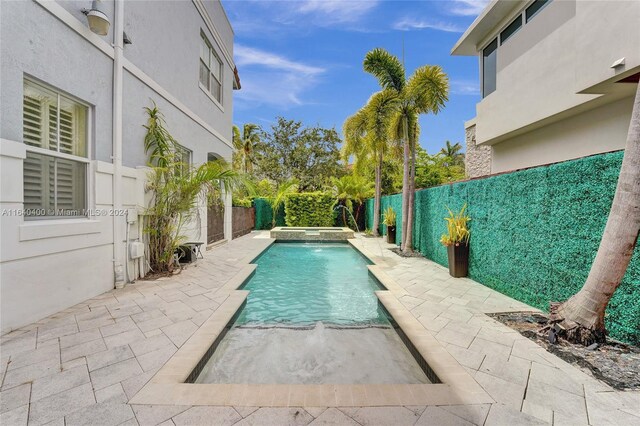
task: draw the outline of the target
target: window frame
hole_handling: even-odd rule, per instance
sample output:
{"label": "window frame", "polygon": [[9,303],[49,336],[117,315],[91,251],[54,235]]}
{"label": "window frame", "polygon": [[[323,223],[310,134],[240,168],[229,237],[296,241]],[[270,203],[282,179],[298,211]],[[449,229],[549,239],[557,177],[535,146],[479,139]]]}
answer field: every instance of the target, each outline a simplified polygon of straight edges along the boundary
{"label": "window frame", "polygon": [[[185,168],[189,169],[193,164],[193,151],[183,145],[179,144],[176,144],[175,153],[180,155],[180,172],[181,174],[185,173]],[[186,154],[187,158],[187,162],[183,161]]]}
{"label": "window frame", "polygon": [[[210,63],[206,64],[204,62],[201,54],[199,54],[198,63],[198,82],[199,86],[212,101],[224,112],[223,102],[224,100],[224,95],[223,91],[224,87],[224,63],[204,32],[201,29],[200,34],[200,43],[205,45],[208,49],[208,53],[211,58],[211,54],[219,64],[220,73],[219,77],[215,76],[212,72],[210,67]],[[200,69],[203,64],[208,72],[208,78],[209,88],[200,80]],[[220,88],[220,99],[217,99],[211,90],[212,86],[212,79],[215,79]]]}
{"label": "window frame", "polygon": [[[512,37],[522,29],[524,25],[523,20],[523,13],[520,13],[505,27],[500,31],[499,36],[499,46],[501,46],[508,40]],[[505,37],[503,36],[506,31],[517,22],[521,23],[516,29]]]}
{"label": "window frame", "polygon": [[541,5],[531,16],[527,16],[528,14],[529,9],[530,9],[536,4],[540,4],[539,1],[541,0],[534,0],[526,6],[523,10],[522,12],[524,24],[528,23],[533,19],[544,9],[550,4],[552,0],[545,0],[545,2],[541,4]]}
{"label": "window frame", "polygon": [[[534,14],[527,18],[527,12],[534,4],[541,0],[532,0],[519,10],[507,24],[502,26],[496,31],[491,32],[491,37],[484,38],[484,43],[480,44],[481,48],[479,48],[478,52],[480,60],[480,73],[481,93],[482,99],[497,90],[497,68],[496,71],[496,88],[490,93],[485,95],[484,84],[484,52],[495,40],[497,44],[495,51],[497,56],[499,50],[503,44],[505,42],[522,29],[537,15],[550,4],[555,0],[546,0],[545,2]],[[503,41],[502,36],[503,32],[519,18],[522,25],[512,33]]]}
{"label": "window frame", "polygon": [[[85,182],[83,197],[84,201],[83,214],[53,215],[31,216],[23,215],[24,222],[32,222],[40,220],[83,219],[90,219],[90,207],[93,201],[90,189],[93,181],[91,174],[91,157],[93,154],[93,149],[91,141],[94,108],[89,104],[74,96],[64,91],[25,74],[23,80],[22,113],[24,115],[24,87],[28,84],[45,91],[55,93],[57,101],[56,107],[57,111],[56,123],[57,139],[56,150],[39,147],[28,144],[24,141],[24,117],[22,122],[23,140],[23,144],[27,153],[30,152],[48,157],[84,164]],[[65,153],[60,151],[60,98],[63,97],[86,108],[85,121],[85,151],[86,157]],[[56,191],[54,198],[54,210],[57,211],[57,173],[54,171],[54,187]],[[24,206],[24,165],[23,168],[22,180],[23,186],[23,209],[26,213]]]}
{"label": "window frame", "polygon": [[[482,73],[481,79],[482,77],[481,94],[483,99],[493,93],[497,90],[497,59],[499,44],[499,36],[495,36],[481,51],[481,63],[482,67],[481,68]],[[494,89],[489,93],[485,93],[485,56],[484,51],[488,49],[495,41],[496,46],[493,52],[496,56],[495,76],[494,81],[495,79]]]}

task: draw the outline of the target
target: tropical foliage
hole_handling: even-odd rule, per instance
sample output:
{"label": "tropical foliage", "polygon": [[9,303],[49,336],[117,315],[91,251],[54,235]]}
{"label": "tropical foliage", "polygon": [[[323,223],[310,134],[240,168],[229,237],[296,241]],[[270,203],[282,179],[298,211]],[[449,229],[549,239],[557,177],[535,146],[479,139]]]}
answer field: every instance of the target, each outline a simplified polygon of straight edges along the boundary
{"label": "tropical foliage", "polygon": [[389,124],[389,135],[392,140],[401,141],[403,146],[403,199],[402,218],[403,240],[401,246],[403,250],[407,252],[412,251],[412,234],[414,210],[415,185],[416,149],[420,130],[418,119],[420,115],[430,113],[437,114],[443,107],[448,98],[449,85],[448,78],[440,66],[420,66],[407,80],[404,66],[398,58],[381,48],[376,48],[366,54],[364,61],[364,70],[376,77],[383,91],[394,98],[394,108]]}
{"label": "tropical foliage", "polygon": [[208,199],[212,202],[219,200],[221,188],[228,191],[243,183],[243,179],[222,160],[208,162],[196,167],[181,162],[178,143],[166,129],[164,119],[160,111],[155,105],[145,108],[148,118],[144,143],[145,151],[149,156],[149,164],[150,170],[148,178],[147,189],[151,194],[150,201],[147,207],[144,231],[148,238],[149,250],[149,264],[152,271],[156,273],[172,272],[175,267],[174,252],[184,241],[183,233],[186,226],[199,220],[197,206]]}
{"label": "tropical foliage", "polygon": [[465,204],[458,213],[454,213],[451,209],[447,207],[448,212],[448,216],[444,219],[446,222],[447,233],[442,235],[440,242],[444,245],[447,246],[453,245],[468,244],[470,236],[470,232],[468,228],[468,223],[470,219],[466,212],[467,205]]}
{"label": "tropical foliage", "polygon": [[285,218],[287,226],[314,227],[328,227],[333,226],[334,222],[334,212],[333,214],[334,199],[331,194],[324,192],[314,192],[310,193],[304,193],[290,194],[286,197],[285,204]]}
{"label": "tropical foliage", "polygon": [[233,142],[234,150],[232,162],[234,170],[238,170],[246,174],[251,173],[253,169],[253,165],[255,161],[254,156],[254,151],[256,146],[260,141],[260,134],[262,131],[259,126],[255,124],[248,123],[243,126],[242,134],[239,127],[234,125],[233,128]]}
{"label": "tropical foliage", "polygon": [[390,141],[389,135],[390,123],[397,106],[398,99],[392,91],[384,90],[374,94],[363,108],[346,120],[343,126],[345,141],[342,151],[343,158],[347,160],[350,156],[355,156],[355,171],[361,173],[365,164],[373,164],[375,184],[374,230],[374,235],[378,233],[380,202],[382,191],[382,169],[385,156],[394,146]]}
{"label": "tropical foliage", "polygon": [[294,178],[298,180],[299,191],[314,191],[321,190],[329,181],[331,177],[340,177],[345,173],[345,169],[340,160],[338,145],[341,141],[339,136],[335,129],[326,129],[318,126],[312,127],[305,127],[302,122],[291,120],[279,117],[268,133],[264,131],[259,141],[254,148],[255,165],[252,175],[258,179],[267,179],[277,185]]}
{"label": "tropical foliage", "polygon": [[276,227],[277,212],[281,209],[289,195],[296,193],[299,187],[297,179],[291,177],[290,179],[280,184],[276,190],[274,195],[268,198],[268,201],[272,209],[273,214],[272,221],[272,227]]}
{"label": "tropical foliage", "polygon": [[396,222],[397,216],[395,212],[391,206],[388,206],[383,215],[383,224],[387,226],[388,227],[392,227],[396,226]]}
{"label": "tropical foliage", "polygon": [[[356,228],[365,200],[373,195],[373,184],[365,177],[355,174],[347,175],[340,178],[331,178],[332,187],[331,189],[337,204],[342,205],[353,215],[356,222]],[[344,225],[348,223],[347,212],[342,208],[342,217]]]}
{"label": "tropical foliage", "polygon": [[451,142],[447,140],[444,147],[439,151],[438,155],[447,159],[446,164],[452,166],[460,166],[464,169],[464,163],[465,155],[461,152],[463,147],[460,143],[451,144]]}
{"label": "tropical foliage", "polygon": [[464,179],[465,175],[464,162],[460,163],[460,157],[453,158],[443,154],[443,149],[437,155],[429,155],[425,150],[418,146],[417,148],[415,180],[415,184],[416,188],[427,188],[457,181]]}

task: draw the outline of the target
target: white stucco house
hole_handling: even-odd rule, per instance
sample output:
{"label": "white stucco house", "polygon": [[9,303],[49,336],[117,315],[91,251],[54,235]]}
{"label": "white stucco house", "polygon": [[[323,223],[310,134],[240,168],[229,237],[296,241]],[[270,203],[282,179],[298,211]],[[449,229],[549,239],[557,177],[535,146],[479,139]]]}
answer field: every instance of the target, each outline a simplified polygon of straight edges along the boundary
{"label": "white stucco house", "polygon": [[640,75],[640,1],[544,0],[492,0],[452,48],[452,54],[479,57],[482,99],[477,105],[476,117],[466,123],[467,173],[474,177],[567,160],[600,153],[623,149],[630,120],[634,95]]}
{"label": "white stucco house", "polygon": [[[1,32],[0,155],[1,182],[0,187],[0,264],[1,332],[5,332],[40,319],[145,274],[145,255],[130,249],[132,243],[143,241],[142,216],[145,206],[146,155],[143,144],[146,120],[144,108],[155,102],[164,115],[170,131],[184,148],[184,159],[196,164],[215,158],[232,159],[232,91],[240,85],[233,59],[233,31],[219,0],[157,1],[26,0],[3,2],[0,9]],[[187,235],[192,241],[206,242],[207,220],[202,220]],[[100,35],[104,28],[89,28],[87,15],[109,21],[107,33]],[[231,239],[230,207],[225,218],[225,237]],[[230,196],[225,197],[226,207],[230,206]]]}

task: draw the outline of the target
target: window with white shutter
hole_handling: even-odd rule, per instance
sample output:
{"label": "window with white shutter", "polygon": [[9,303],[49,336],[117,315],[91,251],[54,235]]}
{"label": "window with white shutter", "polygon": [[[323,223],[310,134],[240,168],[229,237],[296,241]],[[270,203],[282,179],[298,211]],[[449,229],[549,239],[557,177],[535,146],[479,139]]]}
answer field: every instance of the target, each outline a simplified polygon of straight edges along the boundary
{"label": "window with white shutter", "polygon": [[88,110],[87,106],[51,89],[26,79],[24,85],[23,110],[23,139],[27,147],[27,154],[23,164],[24,196],[25,218],[68,217],[86,216],[87,204],[87,128]]}

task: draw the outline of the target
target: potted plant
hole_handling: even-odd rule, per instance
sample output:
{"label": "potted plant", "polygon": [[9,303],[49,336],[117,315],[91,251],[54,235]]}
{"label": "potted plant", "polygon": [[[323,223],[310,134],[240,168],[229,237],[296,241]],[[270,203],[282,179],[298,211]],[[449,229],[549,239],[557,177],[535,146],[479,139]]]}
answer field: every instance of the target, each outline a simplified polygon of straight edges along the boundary
{"label": "potted plant", "polygon": [[383,223],[387,229],[387,243],[391,244],[395,244],[396,240],[396,214],[392,207],[389,206],[385,211],[383,215]]}
{"label": "potted plant", "polygon": [[447,207],[449,216],[444,219],[447,223],[447,233],[442,235],[440,242],[447,247],[448,253],[448,264],[451,277],[466,277],[468,273],[469,244],[470,232],[467,225],[470,219],[466,212],[467,205],[465,204],[457,214]]}

